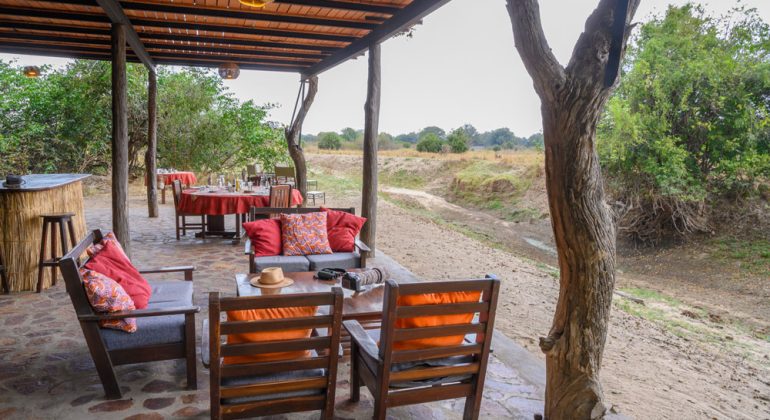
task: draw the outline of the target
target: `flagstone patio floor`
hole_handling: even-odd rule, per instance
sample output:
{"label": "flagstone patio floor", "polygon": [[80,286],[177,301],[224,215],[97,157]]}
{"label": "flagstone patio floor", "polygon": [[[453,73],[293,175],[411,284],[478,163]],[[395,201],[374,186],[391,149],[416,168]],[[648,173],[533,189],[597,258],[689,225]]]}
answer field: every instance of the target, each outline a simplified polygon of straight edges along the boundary
{"label": "flagstone patio floor", "polygon": [[[23,419],[113,419],[209,418],[209,372],[198,362],[198,391],[185,390],[184,360],[121,366],[116,371],[125,396],[119,400],[107,402],[61,278],[58,284],[40,294],[28,292],[0,295],[0,418]],[[153,219],[146,218],[146,201],[140,196],[131,196],[132,259],[138,267],[195,264],[195,301],[202,309],[196,319],[199,348],[202,320],[207,317],[207,294],[210,290],[234,295],[234,274],[247,271],[247,260],[243,253],[243,247],[219,238],[200,240],[190,234],[177,242],[174,237],[173,207],[169,204],[161,205],[161,217]],[[535,413],[542,413],[544,372],[541,362],[500,334],[496,334],[481,409],[481,418],[532,419]],[[373,407],[371,395],[363,390],[361,401],[355,404],[349,402],[349,360],[341,360],[338,377],[335,419],[370,419]],[[389,419],[461,419],[464,399],[389,409]],[[109,201],[103,198],[86,197],[86,215],[88,227],[108,229],[111,225]],[[372,263],[386,265],[396,277],[411,274],[387,256],[381,255]],[[318,418],[317,412],[270,417],[274,419]]]}

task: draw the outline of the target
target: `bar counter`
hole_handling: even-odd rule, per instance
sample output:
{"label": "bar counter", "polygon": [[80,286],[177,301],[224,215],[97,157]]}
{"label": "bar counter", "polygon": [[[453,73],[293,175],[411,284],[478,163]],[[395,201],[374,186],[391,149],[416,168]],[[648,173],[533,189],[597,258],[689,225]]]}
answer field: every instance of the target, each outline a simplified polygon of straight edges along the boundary
{"label": "bar counter", "polygon": [[[85,236],[86,229],[84,211],[82,180],[91,175],[85,174],[33,174],[23,176],[25,183],[18,187],[5,187],[0,179],[0,247],[8,276],[11,292],[36,290],[42,228],[42,220],[40,216],[47,214],[74,213],[73,222],[75,230],[75,237],[79,240]],[[44,288],[50,287],[51,283],[50,269],[45,269]],[[56,239],[57,249],[60,257],[61,251],[60,240],[57,233]]]}

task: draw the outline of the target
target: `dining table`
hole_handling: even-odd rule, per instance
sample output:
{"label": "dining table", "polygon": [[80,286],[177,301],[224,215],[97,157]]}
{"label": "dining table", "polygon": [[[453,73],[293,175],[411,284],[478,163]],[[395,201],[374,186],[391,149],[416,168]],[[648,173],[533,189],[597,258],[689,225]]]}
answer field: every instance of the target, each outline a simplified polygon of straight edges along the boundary
{"label": "dining table", "polygon": [[[333,286],[342,286],[339,279],[328,281],[316,279],[316,272],[285,272],[285,277],[292,279],[292,284],[282,288],[272,289],[253,286],[252,282],[258,278],[259,274],[247,274],[243,273],[235,275],[235,288],[237,296],[255,296],[306,293],[329,292]],[[343,288],[344,297],[342,312],[342,320],[357,320],[366,330],[379,330],[383,313],[383,304],[384,288],[382,284],[365,286],[364,290],[357,292]],[[345,355],[349,355],[350,347],[350,337],[346,330],[342,328],[341,343]],[[327,312],[328,308],[319,308],[319,313]],[[360,272],[362,269],[349,269],[348,272]],[[406,279],[399,282],[411,282],[412,280]]]}
{"label": "dining table", "polygon": [[[183,189],[179,205],[179,211],[188,214],[205,215],[207,219],[205,235],[233,237],[235,242],[239,241],[241,236],[241,224],[246,221],[246,217],[252,207],[269,207],[270,200],[268,187],[258,187],[248,191],[229,191],[224,188],[210,187]],[[225,227],[225,215],[235,215],[235,231],[227,231]],[[299,190],[292,190],[292,207],[302,204],[304,199]]]}
{"label": "dining table", "polygon": [[173,171],[175,172],[158,173],[157,176],[158,185],[163,185],[161,189],[161,203],[165,204],[166,200],[165,196],[166,188],[172,184],[174,180],[179,180],[182,186],[192,187],[198,182],[194,172],[190,171]]}

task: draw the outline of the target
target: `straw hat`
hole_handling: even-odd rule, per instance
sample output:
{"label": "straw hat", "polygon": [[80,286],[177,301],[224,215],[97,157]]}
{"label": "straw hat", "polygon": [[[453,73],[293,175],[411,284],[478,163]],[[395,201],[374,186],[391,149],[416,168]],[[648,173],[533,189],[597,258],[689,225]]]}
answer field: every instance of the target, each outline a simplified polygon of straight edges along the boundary
{"label": "straw hat", "polygon": [[250,282],[252,286],[263,288],[279,288],[289,286],[293,284],[294,280],[284,277],[283,270],[279,267],[269,267],[262,270],[259,276],[252,278]]}

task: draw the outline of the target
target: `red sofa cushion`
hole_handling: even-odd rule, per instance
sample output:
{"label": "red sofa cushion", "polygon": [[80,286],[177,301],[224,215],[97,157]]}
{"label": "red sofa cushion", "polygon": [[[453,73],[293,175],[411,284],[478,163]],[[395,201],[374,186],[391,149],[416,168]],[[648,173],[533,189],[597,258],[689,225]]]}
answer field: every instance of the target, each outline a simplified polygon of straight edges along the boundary
{"label": "red sofa cushion", "polygon": [[106,241],[103,248],[97,253],[85,264],[85,268],[98,272],[116,281],[128,294],[134,302],[137,309],[143,309],[147,307],[151,294],[151,288],[146,280],[141,275],[124,254],[112,241]]}
{"label": "red sofa cushion", "polygon": [[282,251],[281,224],[279,219],[265,219],[244,223],[243,227],[247,235],[250,239],[253,251],[255,256],[273,256],[280,255]]}
{"label": "red sofa cushion", "polygon": [[334,252],[353,252],[355,249],[355,239],[365,223],[367,219],[344,211],[334,210],[322,207],[321,210],[327,213],[327,223],[328,239],[331,247]]}

